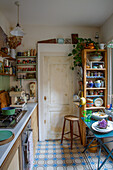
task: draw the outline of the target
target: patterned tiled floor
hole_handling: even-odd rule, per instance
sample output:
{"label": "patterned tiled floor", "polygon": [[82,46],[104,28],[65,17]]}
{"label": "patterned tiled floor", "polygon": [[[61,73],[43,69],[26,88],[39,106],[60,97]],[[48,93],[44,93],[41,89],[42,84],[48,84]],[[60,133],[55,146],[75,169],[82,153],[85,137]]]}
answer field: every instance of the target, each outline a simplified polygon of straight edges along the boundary
{"label": "patterned tiled floor", "polygon": [[[84,149],[79,140],[75,141],[73,145],[73,149],[71,151],[70,146],[70,141],[66,141],[66,140],[63,141],[63,145],[60,144],[60,140],[58,141],[51,141],[39,142],[37,143],[37,147],[35,157],[33,170],[92,170],[96,170],[97,165],[98,153],[91,153],[87,151],[88,163],[87,160],[85,159],[85,155],[82,153],[81,153],[83,150]],[[110,157],[105,165],[100,169],[104,170],[113,170],[113,162]],[[107,155],[103,151],[101,154],[101,163]],[[91,163],[89,165],[88,161],[89,162]]]}

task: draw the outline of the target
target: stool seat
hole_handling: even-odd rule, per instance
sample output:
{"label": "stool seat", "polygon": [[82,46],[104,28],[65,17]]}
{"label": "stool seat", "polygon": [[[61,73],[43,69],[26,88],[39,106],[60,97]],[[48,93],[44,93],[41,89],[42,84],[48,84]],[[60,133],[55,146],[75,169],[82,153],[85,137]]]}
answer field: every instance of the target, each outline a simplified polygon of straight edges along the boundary
{"label": "stool seat", "polygon": [[79,121],[79,118],[75,116],[70,115],[66,115],[64,118],[67,120],[72,121]]}
{"label": "stool seat", "polygon": [[[78,137],[80,137],[80,141],[81,139],[80,127],[79,122],[79,118],[75,116],[71,115],[68,115],[64,116],[64,121],[62,133],[61,143],[62,145],[63,139],[64,138],[68,140],[70,139],[65,136],[65,135],[70,133],[71,135],[71,148],[72,150],[73,140],[74,139]],[[77,122],[78,125],[79,135],[73,133],[73,123],[76,122]],[[69,121],[70,123],[70,131],[65,133],[64,134],[65,126],[66,121]],[[73,138],[73,136],[74,135],[77,137]]]}

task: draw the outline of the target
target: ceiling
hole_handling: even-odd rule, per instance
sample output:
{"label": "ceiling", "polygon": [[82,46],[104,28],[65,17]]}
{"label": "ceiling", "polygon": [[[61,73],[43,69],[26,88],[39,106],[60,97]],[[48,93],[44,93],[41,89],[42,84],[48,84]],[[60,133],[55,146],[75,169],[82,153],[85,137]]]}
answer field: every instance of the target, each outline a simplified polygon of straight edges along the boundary
{"label": "ceiling", "polygon": [[[20,0],[20,25],[28,24],[29,25],[64,25],[68,26],[70,25],[89,26],[100,26],[112,15],[113,11],[113,0]],[[12,25],[16,25],[17,21],[17,8],[14,4],[15,0],[0,0],[0,11],[2,11],[2,12]]]}

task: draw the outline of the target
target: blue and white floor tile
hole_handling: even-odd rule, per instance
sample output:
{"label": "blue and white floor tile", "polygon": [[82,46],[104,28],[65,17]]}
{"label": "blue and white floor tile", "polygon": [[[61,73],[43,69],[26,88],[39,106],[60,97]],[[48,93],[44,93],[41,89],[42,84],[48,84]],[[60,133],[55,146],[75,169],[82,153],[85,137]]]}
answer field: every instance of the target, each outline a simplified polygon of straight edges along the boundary
{"label": "blue and white floor tile", "polygon": [[[87,151],[88,163],[89,161],[91,166],[90,167],[85,158],[85,156],[82,152],[84,148],[80,143],[80,141],[79,140],[75,141],[73,145],[73,149],[71,151],[70,145],[70,141],[64,140],[62,145],[61,143],[60,145],[60,139],[58,142],[57,140],[55,141],[38,142],[37,145],[35,157],[34,161],[34,165],[33,170],[92,170],[90,169],[95,170],[97,169],[98,155],[97,157],[98,153],[91,153]],[[110,157],[107,162],[105,164],[101,169],[102,170],[113,170],[113,161]],[[106,153],[102,152],[101,155],[101,162],[104,160],[107,155]]]}

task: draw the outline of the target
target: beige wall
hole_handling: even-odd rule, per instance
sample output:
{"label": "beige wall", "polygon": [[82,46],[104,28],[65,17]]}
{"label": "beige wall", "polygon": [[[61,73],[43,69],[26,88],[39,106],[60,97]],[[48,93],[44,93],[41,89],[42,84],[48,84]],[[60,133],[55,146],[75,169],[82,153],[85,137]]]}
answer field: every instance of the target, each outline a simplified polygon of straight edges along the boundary
{"label": "beige wall", "polygon": [[113,40],[113,13],[109,18],[102,26],[100,29],[102,37],[103,42],[107,42],[111,40],[112,38]]}
{"label": "beige wall", "polygon": [[0,12],[0,25],[6,34],[9,35],[10,25],[10,24],[6,17],[5,17],[1,11]]}
{"label": "beige wall", "polygon": [[79,37],[87,38],[91,38],[94,39],[96,31],[97,32],[99,32],[99,28],[97,27],[91,27],[69,26],[68,27],[62,26],[48,26],[28,25],[26,25],[22,26],[22,27],[26,34],[23,39],[22,41],[22,45],[17,48],[18,52],[19,51],[23,50],[22,51],[37,47],[36,46],[36,42],[41,40],[45,40],[55,38],[71,38],[71,34],[74,33],[78,33],[79,35]]}
{"label": "beige wall", "polygon": [[[79,35],[79,37],[88,38],[92,38],[94,41],[95,33],[100,31],[98,27],[86,27],[74,26],[64,27],[59,26],[55,27],[51,26],[45,26],[31,25],[33,26],[27,25],[25,25],[21,27],[23,28],[23,29],[26,34],[25,35],[23,38],[22,43],[22,45],[17,48],[17,51],[25,51],[32,48],[36,48],[36,45],[37,41],[49,39],[56,38],[71,38],[71,34],[74,33],[78,33]],[[25,80],[23,80],[22,84],[25,91],[28,92],[29,92],[29,82]],[[10,80],[10,86],[19,85],[20,83],[16,81],[16,83],[13,77],[11,77]],[[36,98],[34,99],[30,100],[32,101],[36,101],[38,99]]]}

